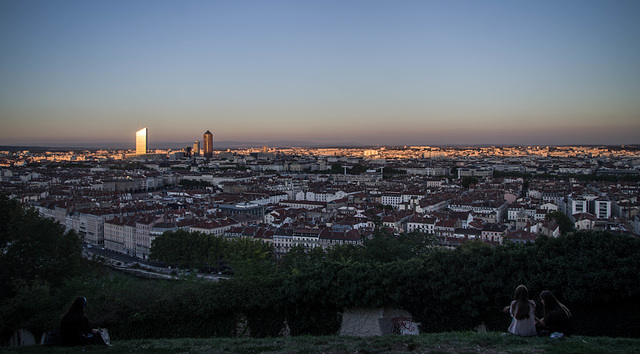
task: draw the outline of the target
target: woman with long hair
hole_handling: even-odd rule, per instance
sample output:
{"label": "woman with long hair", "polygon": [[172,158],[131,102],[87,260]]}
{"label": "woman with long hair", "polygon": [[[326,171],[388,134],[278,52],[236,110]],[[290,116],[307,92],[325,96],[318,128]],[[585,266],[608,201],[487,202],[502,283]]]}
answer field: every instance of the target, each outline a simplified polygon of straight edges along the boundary
{"label": "woman with long hair", "polygon": [[93,329],[90,324],[84,310],[87,304],[87,299],[79,295],[71,304],[61,318],[60,326],[61,344],[67,346],[73,346],[91,344],[97,343],[96,341],[98,329]]}
{"label": "woman with long hair", "polygon": [[535,309],[535,302],[529,299],[528,290],[525,285],[520,285],[515,289],[514,299],[509,306],[507,306],[502,310],[505,312],[509,312],[512,318],[512,321],[508,329],[510,333],[521,336],[533,336],[537,335],[535,324],[535,317],[534,313]]}
{"label": "woman with long hair", "polygon": [[570,311],[567,307],[557,300],[556,296],[550,291],[546,290],[541,292],[540,298],[544,308],[544,317],[538,321],[538,327],[543,331],[551,333],[559,332],[566,336],[572,335],[574,330],[572,316]]}

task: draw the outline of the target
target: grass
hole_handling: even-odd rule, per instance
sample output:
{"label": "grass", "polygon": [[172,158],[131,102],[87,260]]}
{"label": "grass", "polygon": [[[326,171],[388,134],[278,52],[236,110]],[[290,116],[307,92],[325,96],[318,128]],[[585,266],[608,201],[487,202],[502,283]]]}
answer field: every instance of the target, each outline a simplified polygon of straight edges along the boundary
{"label": "grass", "polygon": [[53,348],[38,346],[15,348],[4,348],[2,352],[13,353],[40,353],[44,351],[52,353],[86,352],[97,353],[275,353],[390,353],[413,352],[454,353],[623,353],[640,353],[640,338],[619,338],[574,336],[570,338],[552,339],[545,337],[532,337],[528,338],[493,332],[479,334],[474,332],[454,332],[422,334],[417,336],[403,336],[393,335],[374,337],[356,337],[336,336],[314,337],[308,336],[268,338],[261,339],[251,338],[218,338],[146,339],[119,341],[113,341],[112,347],[99,347]]}

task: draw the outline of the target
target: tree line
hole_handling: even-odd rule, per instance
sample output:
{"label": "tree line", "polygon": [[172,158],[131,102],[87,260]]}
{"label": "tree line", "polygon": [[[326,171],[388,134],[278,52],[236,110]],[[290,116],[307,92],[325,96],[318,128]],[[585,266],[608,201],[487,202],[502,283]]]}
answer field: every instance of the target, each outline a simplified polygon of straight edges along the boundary
{"label": "tree line", "polygon": [[197,269],[202,272],[217,272],[230,269],[234,265],[240,265],[248,262],[259,263],[274,261],[273,247],[269,244],[246,238],[227,239],[219,236],[200,232],[190,232],[182,230],[166,232],[152,241],[150,259],[163,262],[170,266],[185,269]]}

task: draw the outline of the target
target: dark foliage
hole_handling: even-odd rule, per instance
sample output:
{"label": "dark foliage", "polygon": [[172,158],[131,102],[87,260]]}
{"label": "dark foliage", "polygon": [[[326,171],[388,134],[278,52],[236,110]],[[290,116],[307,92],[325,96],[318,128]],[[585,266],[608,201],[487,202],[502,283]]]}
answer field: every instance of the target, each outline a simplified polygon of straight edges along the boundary
{"label": "dark foliage", "polygon": [[0,214],[2,219],[0,223],[0,301],[15,295],[18,287],[37,281],[55,286],[59,286],[65,279],[78,274],[82,271],[81,245],[77,236],[74,232],[65,233],[64,226],[49,219],[40,218],[36,210],[26,207],[14,200],[9,199],[4,195],[0,195]]}
{"label": "dark foliage", "polygon": [[478,183],[478,179],[476,177],[470,176],[466,176],[462,179],[461,184],[464,189],[469,189],[469,186],[473,184],[474,185]]}
{"label": "dark foliage", "polygon": [[386,178],[390,178],[396,175],[406,175],[406,171],[404,170],[397,169],[390,167],[384,167],[383,170],[383,177]]}
{"label": "dark foliage", "polygon": [[[140,280],[115,273],[98,272],[85,266],[81,273],[69,273],[76,263],[58,259],[46,252],[52,247],[57,253],[68,248],[56,248],[55,242],[77,244],[72,235],[64,235],[56,224],[40,220],[34,213],[7,199],[0,199],[5,211],[0,229],[2,248],[23,257],[3,258],[2,278],[11,292],[0,304],[0,324],[5,334],[18,327],[26,327],[37,335],[56,327],[62,313],[75,296],[82,295],[89,299],[87,314],[93,325],[109,328],[113,339],[232,336],[275,337],[285,332],[285,322],[292,335],[324,335],[337,333],[340,328],[342,311],[349,308],[392,306],[408,310],[424,332],[469,330],[484,322],[489,330],[504,331],[511,320],[500,310],[511,301],[515,287],[520,284],[527,285],[532,299],[537,300],[541,290],[551,290],[574,314],[577,334],[640,337],[640,274],[640,239],[603,232],[578,232],[556,238],[542,237],[530,244],[507,244],[495,247],[479,242],[468,242],[454,251],[433,247],[427,235],[418,234],[395,236],[378,233],[363,246],[339,246],[330,250],[294,248],[279,264],[275,262],[269,249],[259,247],[249,241],[240,241],[217,253],[217,243],[196,233],[173,233],[187,237],[196,237],[191,245],[176,243],[168,247],[176,249],[176,264],[188,263],[195,253],[199,260],[230,260],[235,266],[236,275],[231,279],[213,283],[190,278],[179,281]],[[19,264],[14,261],[36,254],[45,256],[46,262],[36,269],[30,264]],[[70,264],[64,275],[54,271],[63,264]],[[20,269],[20,273],[4,268],[5,263]],[[537,302],[537,316],[542,316],[542,305]],[[53,244],[42,247],[40,237]],[[19,240],[24,230],[32,234]],[[15,220],[28,221],[31,225],[22,225]],[[72,255],[76,248],[68,246]]]}
{"label": "dark foliage", "polygon": [[543,173],[544,174],[516,172],[509,172],[493,171],[493,177],[497,178],[509,177],[522,178],[526,180],[532,179],[549,180],[569,180],[573,179],[581,181],[593,181],[616,182],[640,182],[640,176],[636,174],[624,175],[598,174],[562,174],[562,175]]}
{"label": "dark foliage", "polygon": [[[483,322],[492,330],[505,330],[510,320],[500,310],[511,301],[514,289],[520,284],[527,284],[533,299],[543,290],[550,290],[574,310],[578,333],[598,333],[614,336],[623,333],[638,333],[637,316],[624,310],[612,311],[615,303],[632,303],[640,298],[640,278],[636,269],[640,269],[640,244],[637,238],[615,235],[603,232],[581,232],[556,239],[543,237],[533,244],[518,245],[512,244],[495,247],[479,242],[471,242],[453,251],[439,249],[411,257],[382,256],[382,252],[354,252],[350,254],[341,249],[339,257],[330,252],[324,257],[315,257],[305,264],[299,258],[293,276],[286,281],[284,286],[288,300],[298,303],[314,299],[314,306],[329,308],[372,307],[390,304],[408,310],[421,325],[421,330],[431,332],[454,330],[469,330]],[[594,311],[594,315],[607,317],[586,319],[585,313],[594,308],[606,308],[610,310]],[[393,255],[393,248],[369,242],[373,246],[388,250]],[[596,322],[611,323],[607,328],[598,327]],[[608,311],[616,315],[616,322],[607,316]],[[537,314],[542,316],[542,305],[538,303]],[[377,261],[372,261],[372,256],[380,256]],[[366,261],[360,258],[364,253]]]}
{"label": "dark foliage", "polygon": [[561,234],[566,234],[570,232],[574,231],[574,225],[573,223],[566,214],[558,211],[550,213],[546,215],[546,219],[555,221],[559,225]]}
{"label": "dark foliage", "polygon": [[178,184],[186,189],[201,189],[207,187],[211,187],[213,186],[210,182],[202,180],[192,180],[182,179]]}
{"label": "dark foliage", "polygon": [[230,240],[214,235],[210,235],[199,232],[188,232],[184,230],[176,231],[168,231],[153,241],[150,255],[150,259],[163,262],[174,267],[189,269],[199,269],[218,272],[240,264],[245,265],[249,263],[260,263],[266,267],[275,262],[272,245],[249,239],[236,239]]}

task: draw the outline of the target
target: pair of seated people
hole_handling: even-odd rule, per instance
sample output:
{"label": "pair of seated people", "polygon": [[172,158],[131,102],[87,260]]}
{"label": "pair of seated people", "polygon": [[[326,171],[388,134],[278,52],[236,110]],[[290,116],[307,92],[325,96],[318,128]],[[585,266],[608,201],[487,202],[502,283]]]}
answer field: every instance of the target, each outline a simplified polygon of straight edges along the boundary
{"label": "pair of seated people", "polygon": [[571,313],[567,307],[557,300],[551,291],[545,290],[540,295],[540,299],[544,309],[544,316],[540,319],[535,317],[535,302],[529,299],[527,288],[523,284],[516,288],[514,299],[509,306],[504,308],[504,312],[509,312],[512,317],[512,321],[508,329],[510,333],[521,336],[527,336],[546,335],[554,333],[562,333],[563,336],[569,336],[573,334],[573,323]]}

